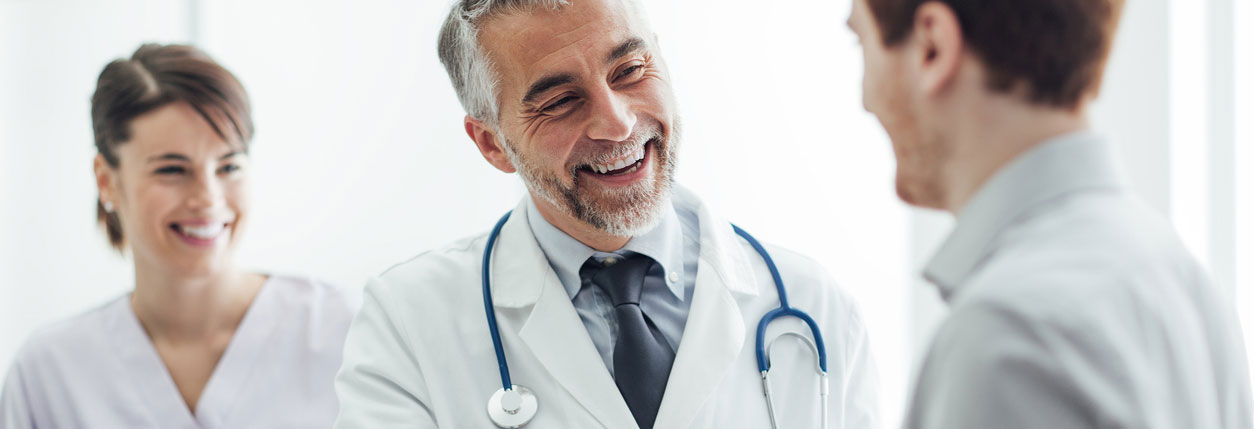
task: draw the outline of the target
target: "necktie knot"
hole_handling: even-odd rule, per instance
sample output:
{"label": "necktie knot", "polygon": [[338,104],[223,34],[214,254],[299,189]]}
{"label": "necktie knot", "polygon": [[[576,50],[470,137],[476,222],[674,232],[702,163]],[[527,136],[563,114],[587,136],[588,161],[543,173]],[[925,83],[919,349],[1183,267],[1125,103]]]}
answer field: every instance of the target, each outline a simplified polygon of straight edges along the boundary
{"label": "necktie knot", "polygon": [[629,304],[639,305],[645,277],[655,262],[647,256],[639,254],[633,254],[624,258],[606,258],[604,262],[599,262],[592,258],[581,268],[581,277],[589,280],[608,294],[614,306]]}

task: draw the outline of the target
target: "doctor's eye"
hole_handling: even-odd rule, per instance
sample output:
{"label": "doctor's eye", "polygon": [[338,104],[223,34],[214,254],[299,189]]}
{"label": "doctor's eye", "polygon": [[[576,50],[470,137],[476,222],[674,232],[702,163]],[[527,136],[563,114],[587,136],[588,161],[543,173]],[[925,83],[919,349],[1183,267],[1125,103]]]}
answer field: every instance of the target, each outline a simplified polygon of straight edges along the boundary
{"label": "doctor's eye", "polygon": [[644,66],[641,64],[637,64],[631,66],[624,69],[619,73],[615,79],[615,83],[622,79],[625,79],[631,77],[644,69]]}
{"label": "doctor's eye", "polygon": [[221,167],[220,167],[219,171],[224,174],[228,174],[233,173],[238,171],[242,168],[240,165],[233,163],[227,164]]}
{"label": "doctor's eye", "polygon": [[576,97],[572,96],[565,96],[550,104],[546,106],[541,109],[542,112],[550,114],[559,113],[559,111],[566,107],[569,107],[575,100],[576,102]]}

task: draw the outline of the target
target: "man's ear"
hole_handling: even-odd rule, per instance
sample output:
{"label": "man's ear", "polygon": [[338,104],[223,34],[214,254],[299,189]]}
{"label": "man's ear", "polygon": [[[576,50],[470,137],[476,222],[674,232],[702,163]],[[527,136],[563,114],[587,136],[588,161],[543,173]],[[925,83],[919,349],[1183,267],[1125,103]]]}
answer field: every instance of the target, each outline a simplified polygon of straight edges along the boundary
{"label": "man's ear", "polygon": [[517,170],[513,165],[501,144],[502,139],[499,140],[494,129],[487,126],[479,120],[469,115],[466,115],[464,121],[465,130],[467,134],[475,143],[484,158],[497,169],[507,173],[513,173]]}
{"label": "man's ear", "polygon": [[918,48],[915,59],[917,67],[919,88],[924,94],[934,95],[944,91],[957,80],[965,55],[965,45],[960,21],[951,7],[941,2],[931,1],[923,4],[916,10],[913,35]]}

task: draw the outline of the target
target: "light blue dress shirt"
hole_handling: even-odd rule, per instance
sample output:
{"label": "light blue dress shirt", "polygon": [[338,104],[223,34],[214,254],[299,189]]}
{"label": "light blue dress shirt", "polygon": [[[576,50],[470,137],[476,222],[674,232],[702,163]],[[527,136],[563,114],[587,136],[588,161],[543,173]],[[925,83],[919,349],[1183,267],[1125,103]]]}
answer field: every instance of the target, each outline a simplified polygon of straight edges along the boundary
{"label": "light blue dress shirt", "polygon": [[679,212],[668,200],[659,224],[643,235],[630,239],[622,249],[608,253],[595,250],[566,234],[547,221],[541,214],[533,201],[529,199],[527,207],[529,225],[541,249],[567,292],[593,343],[609,371],[613,375],[613,347],[617,338],[617,324],[610,297],[595,284],[584,287],[578,271],[590,257],[602,262],[607,258],[621,258],[634,253],[647,256],[657,262],[646,276],[640,300],[640,306],[644,314],[652,321],[676,352],[682,336],[694,290],[699,254],[699,222],[696,212]]}

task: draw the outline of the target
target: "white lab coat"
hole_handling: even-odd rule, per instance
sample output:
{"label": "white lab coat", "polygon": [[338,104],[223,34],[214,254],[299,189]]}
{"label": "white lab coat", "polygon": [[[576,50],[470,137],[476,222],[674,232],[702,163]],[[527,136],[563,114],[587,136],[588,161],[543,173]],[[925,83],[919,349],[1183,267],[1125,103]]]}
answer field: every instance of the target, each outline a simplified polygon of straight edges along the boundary
{"label": "white lab coat", "polygon": [[59,428],[324,428],[332,425],[337,409],[333,381],[346,331],[360,300],[359,294],[300,277],[271,276],[252,303],[199,398],[194,415],[187,407],[156,350],[130,307],[129,293],[85,313],[35,331],[18,354],[0,393],[0,429]]}
{"label": "white lab coat", "polygon": [[[351,327],[336,385],[342,408],[336,428],[438,427],[447,428],[494,427],[486,411],[487,399],[502,386],[483,308],[480,272],[486,233],[421,255],[393,268],[368,284],[362,311]],[[689,191],[676,189],[675,205],[678,210],[696,210],[700,224],[700,254],[693,301],[656,422],[656,428],[698,428],[770,427],[760,377],[755,361],[754,345],[758,320],[779,302],[764,260],[722,220],[711,215]],[[496,314],[513,383],[530,388],[538,396],[539,410],[529,428],[635,428],[636,423],[565,292],[534,238],[521,203],[503,228],[493,254],[491,277]],[[831,428],[878,428],[875,377],[864,326],[853,304],[816,262],[783,249],[768,247],[783,276],[791,304],[813,315],[824,333],[829,364]],[[813,355],[802,342],[788,338],[775,347],[771,375],[781,427],[819,428],[818,379]],[[808,332],[800,321],[790,318],[771,324],[773,336],[785,330]]]}

